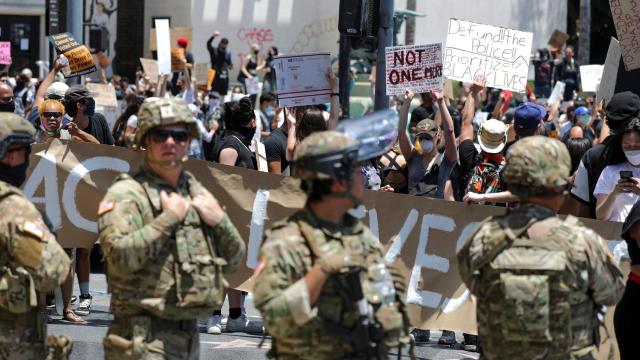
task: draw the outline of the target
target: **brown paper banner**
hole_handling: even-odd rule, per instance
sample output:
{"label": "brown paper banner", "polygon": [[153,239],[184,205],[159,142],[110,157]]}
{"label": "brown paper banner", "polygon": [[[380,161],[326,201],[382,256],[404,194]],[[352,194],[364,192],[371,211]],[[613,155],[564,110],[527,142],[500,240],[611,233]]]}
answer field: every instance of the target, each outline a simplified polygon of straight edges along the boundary
{"label": "brown paper banner", "polygon": [[[475,333],[475,306],[459,276],[455,255],[456,251],[482,220],[489,216],[504,213],[504,208],[477,205],[468,207],[461,203],[389,193],[368,191],[365,195],[364,207],[359,214],[385,247],[387,262],[395,262],[405,269],[408,288],[407,300],[413,324],[425,329],[446,329]],[[91,247],[96,240],[96,212],[98,204],[115,176],[121,172],[137,173],[141,164],[143,153],[117,147],[55,140],[51,143],[34,145],[31,157],[29,174],[24,186],[25,195],[46,212],[57,229],[59,241],[66,247]],[[249,279],[257,263],[258,251],[264,232],[273,222],[291,214],[304,205],[305,197],[298,187],[298,181],[292,178],[194,160],[186,162],[186,168],[213,193],[223,206],[247,243],[247,254],[240,269],[228,277],[232,287],[238,287]],[[614,245],[620,234],[621,223],[585,220],[586,224]],[[613,328],[609,327],[609,342],[600,348],[616,347]],[[610,307],[608,317],[613,313]]]}

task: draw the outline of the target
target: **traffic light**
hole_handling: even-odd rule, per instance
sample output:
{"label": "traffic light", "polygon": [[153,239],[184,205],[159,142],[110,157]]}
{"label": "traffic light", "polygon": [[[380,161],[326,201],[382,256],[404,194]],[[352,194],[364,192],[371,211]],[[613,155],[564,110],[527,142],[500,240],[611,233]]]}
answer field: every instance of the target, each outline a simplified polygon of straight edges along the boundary
{"label": "traffic light", "polygon": [[352,48],[357,49],[363,48],[371,51],[375,51],[377,47],[377,37],[379,14],[379,0],[340,0],[338,29],[341,34],[347,36],[351,37]]}

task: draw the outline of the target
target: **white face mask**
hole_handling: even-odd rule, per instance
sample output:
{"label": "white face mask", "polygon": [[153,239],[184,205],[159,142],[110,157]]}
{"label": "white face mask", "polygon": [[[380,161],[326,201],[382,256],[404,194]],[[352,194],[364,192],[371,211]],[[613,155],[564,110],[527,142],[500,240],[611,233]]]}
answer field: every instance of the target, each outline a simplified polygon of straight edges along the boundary
{"label": "white face mask", "polygon": [[434,145],[432,140],[422,140],[420,143],[420,145],[424,153],[430,153],[432,150]]}
{"label": "white face mask", "polygon": [[640,165],[640,150],[635,150],[631,151],[624,151],[625,155],[627,159],[632,165],[636,166]]}

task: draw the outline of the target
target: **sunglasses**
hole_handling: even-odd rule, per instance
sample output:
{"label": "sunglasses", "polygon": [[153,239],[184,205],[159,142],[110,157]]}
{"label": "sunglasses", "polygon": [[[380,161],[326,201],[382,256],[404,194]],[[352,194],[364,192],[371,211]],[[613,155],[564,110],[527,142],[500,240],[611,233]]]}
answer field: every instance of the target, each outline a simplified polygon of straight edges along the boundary
{"label": "sunglasses", "polygon": [[170,130],[162,129],[160,130],[154,130],[149,133],[150,137],[154,142],[159,143],[164,143],[170,137],[177,142],[183,142],[187,141],[189,137],[189,133],[185,130]]}
{"label": "sunglasses", "polygon": [[62,113],[58,112],[43,112],[42,116],[45,118],[49,118],[53,117],[54,118],[58,118],[62,116]]}

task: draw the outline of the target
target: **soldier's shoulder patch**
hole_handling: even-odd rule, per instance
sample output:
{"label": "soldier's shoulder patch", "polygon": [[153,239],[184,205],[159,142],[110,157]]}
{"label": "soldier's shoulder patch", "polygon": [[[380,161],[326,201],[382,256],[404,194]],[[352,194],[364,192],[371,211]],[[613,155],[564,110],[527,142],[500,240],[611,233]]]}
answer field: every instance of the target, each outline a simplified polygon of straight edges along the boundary
{"label": "soldier's shoulder patch", "polygon": [[97,215],[100,216],[113,210],[115,206],[115,200],[113,196],[107,196],[100,202]]}
{"label": "soldier's shoulder patch", "polygon": [[43,228],[34,222],[27,220],[25,220],[20,226],[20,230],[35,237],[40,240],[43,240],[44,238],[45,233]]}

